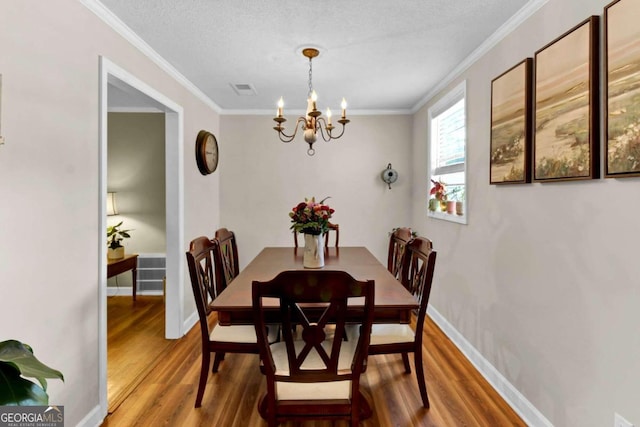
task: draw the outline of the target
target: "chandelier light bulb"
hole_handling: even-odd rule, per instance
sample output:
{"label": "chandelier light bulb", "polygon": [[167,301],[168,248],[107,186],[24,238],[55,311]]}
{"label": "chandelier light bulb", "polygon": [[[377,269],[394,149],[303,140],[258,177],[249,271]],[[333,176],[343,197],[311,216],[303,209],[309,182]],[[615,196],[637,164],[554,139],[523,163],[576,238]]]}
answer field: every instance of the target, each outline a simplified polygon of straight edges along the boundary
{"label": "chandelier light bulb", "polygon": [[332,114],[330,108],[327,108],[326,113],[327,118],[328,122],[328,125],[331,125],[331,120]]}
{"label": "chandelier light bulb", "polygon": [[284,104],[283,97],[280,97],[280,98],[277,104],[278,109],[277,112],[277,117],[282,117],[283,115],[283,108]]}
{"label": "chandelier light bulb", "polygon": [[343,98],[341,103],[342,113],[342,118],[344,119],[346,116],[346,111],[347,103],[345,99],[346,98]]}

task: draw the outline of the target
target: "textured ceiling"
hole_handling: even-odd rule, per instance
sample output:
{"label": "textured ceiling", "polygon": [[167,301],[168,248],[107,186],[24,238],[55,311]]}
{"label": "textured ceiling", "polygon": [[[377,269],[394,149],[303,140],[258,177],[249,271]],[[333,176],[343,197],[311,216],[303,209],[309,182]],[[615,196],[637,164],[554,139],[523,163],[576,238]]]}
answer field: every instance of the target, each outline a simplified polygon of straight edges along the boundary
{"label": "textured ceiling", "polygon": [[[318,94],[318,107],[338,109],[341,98],[346,97],[350,110],[411,110],[445,77],[530,0],[404,0],[395,2],[375,0],[326,0],[322,1],[300,0],[265,1],[261,0],[100,0],[103,4],[167,61],[224,110],[274,110],[280,95],[285,98],[285,109],[305,109],[308,86],[308,60],[301,55],[300,48],[311,45],[321,48],[321,55],[313,61],[313,85]],[[232,89],[232,84],[250,84],[255,88],[256,96],[240,96]]]}

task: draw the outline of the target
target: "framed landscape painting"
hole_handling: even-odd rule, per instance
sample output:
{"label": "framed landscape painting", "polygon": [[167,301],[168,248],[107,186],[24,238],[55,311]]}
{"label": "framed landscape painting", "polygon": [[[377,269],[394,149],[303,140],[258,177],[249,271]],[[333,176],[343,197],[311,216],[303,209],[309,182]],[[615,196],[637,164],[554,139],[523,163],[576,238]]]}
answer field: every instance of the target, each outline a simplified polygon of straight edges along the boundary
{"label": "framed landscape painting", "polygon": [[605,176],[611,178],[640,176],[640,27],[637,20],[640,15],[640,2],[636,0],[618,0],[605,7],[605,69],[606,73],[605,132],[606,143],[605,156]]}
{"label": "framed landscape painting", "polygon": [[591,179],[599,177],[599,148],[598,72],[599,68],[598,53],[599,16],[592,16],[535,53],[535,60],[534,167],[534,180],[544,182]]}
{"label": "framed landscape painting", "polygon": [[490,184],[515,184],[531,182],[531,161],[532,97],[532,74],[533,62],[532,58],[527,58],[491,81],[491,145],[490,168]]}

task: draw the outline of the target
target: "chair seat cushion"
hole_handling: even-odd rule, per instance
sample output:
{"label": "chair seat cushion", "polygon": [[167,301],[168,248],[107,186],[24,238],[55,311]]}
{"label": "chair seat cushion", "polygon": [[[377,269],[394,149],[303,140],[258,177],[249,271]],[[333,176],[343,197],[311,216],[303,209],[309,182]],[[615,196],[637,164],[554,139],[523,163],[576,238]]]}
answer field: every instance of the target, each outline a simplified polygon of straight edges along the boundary
{"label": "chair seat cushion", "polygon": [[[349,399],[351,395],[351,381],[342,381],[307,383],[276,381],[277,400],[302,400]],[[286,343],[282,342],[278,342],[271,345],[272,356],[276,367],[276,375],[287,375],[289,371],[286,349]],[[343,342],[338,362],[338,370],[350,370],[355,348],[355,342]],[[326,367],[316,350],[312,350],[305,360],[302,366],[303,369],[322,369]],[[304,341],[295,341],[296,355],[304,346]],[[332,341],[324,341],[323,346],[329,354]]]}
{"label": "chair seat cushion", "polygon": [[[246,343],[256,343],[257,339],[254,325],[240,325],[222,326],[217,323],[210,334],[210,340],[221,342]],[[268,325],[268,339],[270,343],[277,342],[279,330],[277,325]]]}
{"label": "chair seat cushion", "polygon": [[415,333],[408,324],[373,324],[371,334],[370,345],[375,345],[410,342],[414,342],[415,338]]}

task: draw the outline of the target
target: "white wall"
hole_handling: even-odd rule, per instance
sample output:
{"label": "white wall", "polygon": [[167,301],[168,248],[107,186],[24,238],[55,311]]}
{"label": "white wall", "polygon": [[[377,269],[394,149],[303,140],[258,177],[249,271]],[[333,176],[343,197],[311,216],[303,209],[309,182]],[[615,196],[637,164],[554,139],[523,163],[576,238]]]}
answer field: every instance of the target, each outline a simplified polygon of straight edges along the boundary
{"label": "white wall", "polygon": [[[2,289],[0,300],[0,340],[14,338],[31,344],[38,359],[64,372],[65,382],[49,381],[50,403],[64,405],[67,425],[75,425],[86,417],[97,414],[98,396],[98,287],[99,278],[98,241],[105,230],[99,229],[99,157],[98,153],[99,87],[99,56],[103,55],[184,108],[184,197],[185,237],[216,228],[219,224],[219,176],[202,177],[197,170],[193,154],[196,135],[203,128],[218,132],[218,114],[169,76],[76,0],[1,2],[0,1],[0,72],[3,76],[2,111],[2,130],[6,143],[0,149],[0,282]],[[193,312],[190,285],[185,276],[185,317]]]}
{"label": "white wall", "polygon": [[[288,214],[294,206],[306,197],[315,196],[317,200],[330,195],[327,203],[336,210],[331,221],[340,225],[340,246],[365,246],[386,265],[388,234],[392,228],[408,224],[410,217],[411,172],[410,167],[411,117],[402,115],[381,117],[353,116],[342,138],[328,143],[321,141],[315,143],[316,154],[312,157],[306,154],[308,146],[299,135],[295,141],[288,144],[280,142],[274,129],[272,118],[261,116],[223,116],[221,118],[220,159],[221,179],[221,225],[235,231],[238,239],[240,263],[243,268],[264,246],[291,246],[293,242]],[[379,175],[389,162],[399,173],[399,178],[390,191]]]}
{"label": "white wall", "polygon": [[[637,260],[637,246],[640,239],[637,216],[640,206],[640,179],[599,179],[594,181],[504,186],[489,186],[490,81],[592,14],[602,15],[608,0],[550,0],[546,5],[471,67],[448,88],[466,77],[468,108],[468,200],[469,224],[465,226],[426,218],[424,187],[413,187],[413,225],[432,239],[439,252],[431,304],[548,419],[556,426],[600,427],[613,425],[614,412],[618,412],[636,425],[640,425],[640,333],[640,264]],[[427,108],[437,100],[437,96],[414,116],[413,155],[414,182],[425,182],[427,175]]]}

